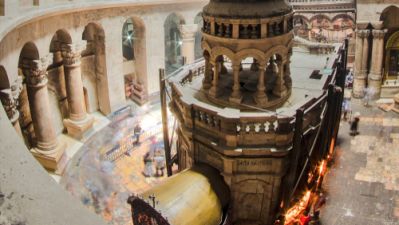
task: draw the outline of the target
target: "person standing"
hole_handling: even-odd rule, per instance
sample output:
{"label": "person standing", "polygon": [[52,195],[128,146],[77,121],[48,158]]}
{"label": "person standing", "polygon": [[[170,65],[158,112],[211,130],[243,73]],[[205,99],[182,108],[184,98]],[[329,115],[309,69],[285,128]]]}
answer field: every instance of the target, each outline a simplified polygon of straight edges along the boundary
{"label": "person standing", "polygon": [[151,156],[150,152],[148,152],[144,155],[143,159],[144,163],[144,169],[143,173],[145,177],[151,177],[153,174],[153,166],[152,164],[153,160]]}
{"label": "person standing", "polygon": [[154,159],[156,172],[156,176],[159,176],[163,177],[164,175],[165,163],[165,159],[164,152],[163,150],[158,148],[155,152]]}
{"label": "person standing", "polygon": [[348,120],[348,116],[347,118],[349,111],[350,113],[351,108],[350,110],[351,106],[350,105],[351,103],[349,99],[344,99],[343,104],[343,117],[344,121],[347,121]]}
{"label": "person standing", "polygon": [[140,134],[141,136],[142,129],[140,125],[140,122],[139,124],[138,122],[134,128],[134,135],[136,139],[135,142],[135,144],[139,144],[140,140]]}
{"label": "person standing", "polygon": [[354,116],[354,118],[351,122],[350,127],[350,134],[351,136],[355,136],[359,134],[358,129],[358,127],[360,119],[360,113],[358,112],[356,112]]}

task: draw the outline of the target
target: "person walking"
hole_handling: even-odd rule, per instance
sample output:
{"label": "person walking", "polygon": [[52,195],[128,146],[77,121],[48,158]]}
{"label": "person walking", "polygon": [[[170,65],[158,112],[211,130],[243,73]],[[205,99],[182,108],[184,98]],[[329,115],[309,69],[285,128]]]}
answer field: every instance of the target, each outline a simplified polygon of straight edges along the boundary
{"label": "person walking", "polygon": [[356,112],[354,116],[354,118],[351,122],[350,127],[350,134],[351,136],[355,136],[359,134],[358,129],[358,127],[360,119],[360,113],[358,112]]}

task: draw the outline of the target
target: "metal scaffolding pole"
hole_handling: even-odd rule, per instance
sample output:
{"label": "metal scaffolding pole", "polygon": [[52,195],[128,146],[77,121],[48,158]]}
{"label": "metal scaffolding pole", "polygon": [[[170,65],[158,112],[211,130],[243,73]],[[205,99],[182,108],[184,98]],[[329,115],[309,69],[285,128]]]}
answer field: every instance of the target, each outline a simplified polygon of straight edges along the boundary
{"label": "metal scaffolding pole", "polygon": [[168,176],[172,176],[171,152],[169,137],[168,124],[167,110],[166,95],[166,85],[165,74],[165,70],[163,69],[159,69],[160,92],[161,107],[162,117],[163,135],[165,154],[166,164],[167,174]]}

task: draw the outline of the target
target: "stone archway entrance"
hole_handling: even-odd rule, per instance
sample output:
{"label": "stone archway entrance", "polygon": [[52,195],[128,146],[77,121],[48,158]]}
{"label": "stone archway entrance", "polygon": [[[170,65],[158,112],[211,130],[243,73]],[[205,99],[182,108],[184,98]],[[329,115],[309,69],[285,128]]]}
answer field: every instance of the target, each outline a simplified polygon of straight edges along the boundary
{"label": "stone archway entrance", "polygon": [[386,60],[386,79],[392,79],[396,80],[398,78],[399,72],[399,31],[397,31],[391,35],[388,40],[386,46],[386,52],[385,56]]}

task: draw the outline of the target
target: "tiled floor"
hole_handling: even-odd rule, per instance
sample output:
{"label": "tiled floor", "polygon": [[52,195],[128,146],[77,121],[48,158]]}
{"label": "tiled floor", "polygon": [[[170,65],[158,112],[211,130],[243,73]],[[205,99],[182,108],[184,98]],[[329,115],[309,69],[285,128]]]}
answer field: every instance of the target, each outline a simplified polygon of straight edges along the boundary
{"label": "tiled floor", "polygon": [[375,106],[365,107],[360,100],[352,100],[353,111],[361,112],[359,135],[355,137],[349,136],[349,125],[346,121],[341,123],[338,146],[336,152],[335,161],[331,169],[324,182],[324,187],[328,195],[328,200],[326,206],[321,213],[322,223],[328,225],[399,225],[399,115],[392,113],[387,113],[380,110]]}

